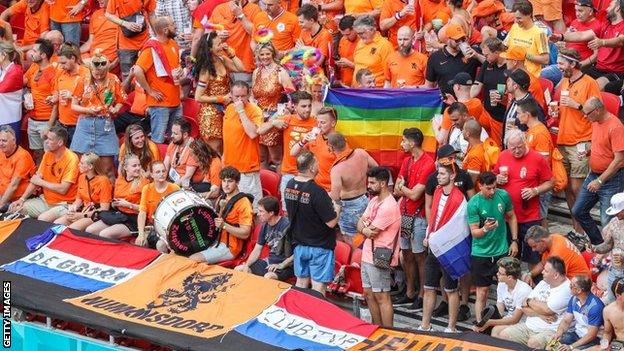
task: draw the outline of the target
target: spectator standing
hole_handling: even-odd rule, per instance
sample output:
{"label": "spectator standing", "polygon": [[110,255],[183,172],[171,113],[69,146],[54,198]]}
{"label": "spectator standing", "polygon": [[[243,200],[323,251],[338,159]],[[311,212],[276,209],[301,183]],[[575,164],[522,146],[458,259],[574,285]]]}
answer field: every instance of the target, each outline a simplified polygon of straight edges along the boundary
{"label": "spectator standing", "polygon": [[133,69],[137,81],[147,94],[147,103],[151,126],[151,139],[157,143],[164,143],[166,133],[168,133],[173,120],[182,116],[182,110],[180,104],[180,85],[179,81],[183,72],[180,67],[179,54],[179,47],[173,39],[177,36],[175,25],[170,17],[157,17],[152,23],[156,37],[147,41],[140,54]]}
{"label": "spectator standing", "polygon": [[273,44],[280,54],[279,57],[287,51],[293,48],[300,36],[301,30],[297,16],[284,8],[279,0],[267,0],[263,1],[266,10],[259,13],[253,18],[254,32],[257,32],[261,27],[265,27],[271,30],[274,34],[272,41]]}
{"label": "spectator standing", "polygon": [[[467,153],[469,145],[469,141],[463,137],[463,129],[466,122],[470,120],[474,120],[474,118],[465,104],[460,102],[454,102],[446,109],[445,113],[448,114],[449,126],[448,133],[445,127],[445,123],[443,120],[442,132],[439,134],[447,134],[446,143],[452,146],[456,150],[458,151],[457,160],[461,165],[461,163]],[[488,134],[482,127],[478,137],[480,141],[484,141],[488,138]],[[484,111],[481,106],[481,111]]]}
{"label": "spectator standing", "polygon": [[297,42],[298,46],[303,46],[316,48],[321,52],[322,56],[321,60],[316,63],[321,67],[327,62],[332,44],[332,36],[328,29],[323,27],[319,21],[319,13],[318,6],[314,4],[309,3],[301,6],[296,14],[299,20],[299,24],[301,28],[301,32]]}
{"label": "spectator standing", "polygon": [[589,151],[589,166],[590,172],[584,181],[571,213],[579,222],[591,240],[593,244],[599,244],[602,240],[599,229],[591,217],[590,212],[591,208],[599,201],[601,205],[600,210],[602,226],[606,225],[610,219],[606,211],[613,195],[622,191],[624,187],[624,127],[618,118],[607,111],[603,103],[596,97],[591,97],[582,107],[583,113],[592,123],[591,149],[586,149],[585,154]]}
{"label": "spectator standing", "polygon": [[504,41],[504,43],[507,47],[512,48],[516,46],[520,46],[526,48],[525,64],[527,71],[537,77],[540,76],[542,65],[547,65],[549,61],[549,54],[548,39],[543,31],[535,25],[533,17],[533,5],[528,1],[524,0],[514,3],[512,11],[515,15],[515,22]]}
{"label": "spectator standing", "polygon": [[[425,213],[425,186],[428,178],[435,170],[434,160],[421,148],[424,140],[424,136],[421,130],[417,128],[404,129],[401,144],[402,150],[410,154],[402,162],[394,189],[394,195],[400,196],[401,234],[399,241],[402,254],[402,264],[406,277],[406,295],[395,303],[412,303],[408,308],[412,310],[422,308],[423,302],[425,275],[425,265],[426,249],[423,243],[426,233],[427,223]],[[417,271],[419,279],[419,288],[418,295],[415,289],[415,278]]]}
{"label": "spectator standing", "polygon": [[399,88],[416,87],[424,85],[425,81],[425,76],[427,61],[427,56],[415,50],[413,46],[414,39],[414,32],[409,26],[403,26],[398,30],[397,35],[398,46],[397,50],[389,56],[386,62],[385,73],[385,79],[384,88]]}
{"label": "spectator standing", "polygon": [[0,166],[0,194],[0,213],[7,212],[10,203],[21,197],[28,187],[29,183],[29,178],[35,173],[36,167],[32,157],[28,151],[16,144],[15,133],[13,129],[7,126],[2,126],[0,129]]}
{"label": "spectator standing", "polygon": [[566,277],[566,272],[564,263],[562,259],[555,256],[547,259],[544,268],[543,275],[543,279],[531,292],[526,299],[522,307],[523,312],[527,317],[525,321],[506,328],[500,333],[499,338],[521,343],[533,348],[543,349],[556,332],[571,297],[570,282]]}
{"label": "spectator standing", "polygon": [[475,98],[482,94],[483,106],[495,121],[502,123],[504,119],[506,105],[501,101],[503,94],[500,94],[499,85],[504,85],[506,81],[504,73],[507,68],[505,63],[505,59],[501,54],[505,51],[505,47],[500,39],[496,38],[488,38],[481,43],[482,52],[485,58],[480,71],[473,84],[470,91],[470,97]]}
{"label": "spectator standing", "polygon": [[480,124],[476,120],[470,119],[464,123],[462,132],[463,138],[468,142],[468,146],[466,150],[465,156],[462,162],[462,168],[469,173],[474,183],[477,184],[478,182],[479,175],[490,170],[494,166],[490,160],[489,147],[495,147],[498,151],[498,147],[488,145],[487,153],[485,143],[481,141],[480,137],[483,130]]}
{"label": "spectator standing", "polygon": [[566,313],[564,315],[555,334],[551,339],[558,340],[563,346],[563,350],[567,351],[574,349],[586,349],[592,346],[599,344],[598,331],[604,325],[603,316],[604,303],[596,296],[591,292],[592,282],[590,276],[578,275],[570,280],[570,287],[572,295],[569,301]]}
{"label": "spectator standing", "polygon": [[521,46],[516,46],[509,48],[504,52],[500,54],[505,60],[508,72],[512,72],[518,69],[520,69],[527,73],[529,78],[529,85],[528,90],[532,97],[538,104],[541,108],[546,108],[544,93],[539,77],[534,75],[527,70],[525,63],[527,49]]}
{"label": "spectator standing", "polygon": [[355,16],[357,18],[364,16],[369,16],[374,19],[378,18],[380,14],[383,1],[377,0],[345,0],[344,5],[345,13],[351,15]]}
{"label": "spectator standing", "polygon": [[251,194],[254,198],[254,208],[257,208],[257,202],[262,196],[260,177],[259,173],[260,167],[260,160],[258,136],[257,130],[262,122],[262,111],[257,105],[249,101],[250,89],[246,82],[238,81],[232,84],[232,102],[225,110],[223,123],[224,129],[228,131],[228,136],[224,141],[223,165],[233,167],[241,173],[238,187],[241,192]]}
{"label": "spectator standing", "polygon": [[[471,273],[472,281],[476,288],[475,314],[477,322],[481,321],[482,312],[486,305],[490,286],[496,282],[495,278],[497,270],[496,262],[508,255],[513,257],[517,255],[519,251],[518,230],[517,221],[509,194],[505,190],[497,189],[496,176],[490,172],[484,172],[479,175],[480,191],[468,201],[468,220],[472,234],[471,261]],[[507,240],[508,227],[511,234],[511,245]]]}
{"label": "spectator standing", "polygon": [[157,0],[156,0],[156,6],[155,15],[159,17],[162,16],[168,16],[172,18],[176,28],[176,32],[179,33],[175,39],[179,47],[183,49],[190,49],[190,47],[192,36],[192,21],[191,12],[189,8],[190,1]]}
{"label": "spectator standing", "polygon": [[2,12],[0,19],[8,22],[10,17],[22,15],[24,16],[24,32],[22,40],[16,43],[21,51],[26,52],[32,48],[37,39],[50,29],[50,6],[48,2],[44,0],[21,0],[16,2],[10,7]]}
{"label": "spectator standing", "polygon": [[[614,216],[608,224],[603,229],[602,233],[604,241],[602,244],[594,246],[592,250],[598,254],[611,254],[612,259],[608,269],[608,287],[612,286],[615,281],[619,278],[624,278],[624,193],[617,193],[611,199],[611,205],[606,212],[609,216]],[[607,288],[607,303],[616,300],[610,288]]]}
{"label": "spectator standing", "polygon": [[[381,11],[379,19],[380,25],[380,29],[383,31],[387,31],[388,40],[392,43],[395,49],[399,49],[398,32],[402,27],[410,28],[412,33],[419,31],[421,18],[419,6],[415,4],[415,2],[399,0],[390,0],[388,1],[383,1],[381,7]],[[420,32],[416,39],[421,40],[423,36]]]}
{"label": "spectator standing", "polygon": [[353,57],[354,69],[356,73],[361,69],[365,68],[369,69],[375,78],[375,87],[383,87],[384,81],[384,71],[387,64],[388,56],[394,52],[392,44],[377,31],[374,19],[370,16],[361,16],[356,19],[353,26],[360,40],[356,46]]}
{"label": "spectator standing", "polygon": [[297,157],[298,175],[289,182],[283,195],[286,199],[286,208],[292,231],[292,240],[294,247],[294,271],[297,278],[296,286],[302,288],[308,288],[311,284],[313,289],[324,295],[326,283],[333,281],[334,271],[334,250],[336,243],[336,227],[338,219],[330,198],[327,192],[313,181],[318,171],[318,163],[312,153],[304,152]]}
{"label": "spectator standing", "polygon": [[105,56],[110,60],[110,69],[116,68],[119,62],[118,57],[118,29],[116,25],[107,19],[106,15],[106,11],[108,0],[98,0],[98,5],[101,7],[95,11],[90,15],[89,28],[89,37],[80,47],[80,51],[83,57],[91,57],[95,55],[97,49],[100,49]]}
{"label": "spectator standing", "polygon": [[376,82],[375,77],[371,71],[367,68],[363,68],[358,70],[355,74],[355,79],[352,83],[354,88],[367,89],[371,89],[376,88]]}
{"label": "spectator standing", "polygon": [[393,281],[390,267],[384,268],[377,266],[374,261],[375,251],[379,249],[389,249],[391,253],[388,264],[393,267],[399,265],[399,253],[397,245],[401,221],[401,216],[398,205],[389,188],[390,174],[388,170],[382,167],[373,167],[367,172],[368,182],[368,192],[372,197],[357,225],[358,231],[368,238],[363,243],[361,271],[365,299],[371,311],[372,323],[386,327],[393,327],[393,308],[390,293]]}
{"label": "spectator standing", "polygon": [[[595,33],[599,33],[602,25],[602,23],[596,16],[598,11],[591,0],[577,0],[575,6],[575,14],[576,18],[571,22],[566,32],[582,32],[587,30],[591,30]],[[597,56],[597,52],[588,47],[588,42],[569,42],[565,44],[567,48],[577,50],[581,57],[581,67],[585,68],[591,66],[596,60]]]}
{"label": "spectator standing", "polygon": [[[506,84],[506,91],[510,94],[511,99],[508,103],[503,124],[502,139],[503,146],[507,144],[507,136],[511,130],[518,128],[523,131],[526,131],[526,126],[519,123],[517,113],[517,105],[522,102],[529,101],[537,106],[540,106],[529,90],[530,88],[530,78],[529,73],[521,69],[515,69],[515,70],[507,73],[508,78]],[[545,121],[543,110],[539,109],[538,112],[540,121]]]}
{"label": "spectator standing", "polygon": [[12,44],[8,42],[0,42],[0,106],[4,112],[2,117],[0,117],[0,126],[7,125],[14,129],[18,142],[21,129],[22,105],[23,70],[21,64],[20,54]]}
{"label": "spectator standing", "polygon": [[80,45],[81,33],[81,23],[84,17],[88,15],[89,7],[88,8],[89,0],[60,0],[49,3],[50,23],[50,29],[61,31],[67,43],[71,43],[76,46]]}
{"label": "spectator standing", "polygon": [[198,167],[198,161],[191,154],[190,144],[195,140],[190,136],[191,130],[191,125],[185,118],[175,119],[172,126],[171,141],[167,148],[164,159],[164,163],[167,170],[168,178],[179,186],[188,186]]}
{"label": "spectator standing", "polygon": [[338,55],[335,62],[337,69],[338,76],[342,85],[347,87],[352,86],[355,65],[354,64],[354,53],[360,39],[357,33],[353,27],[355,21],[355,17],[351,15],[344,15],[339,22],[339,28],[341,35],[338,45]]}

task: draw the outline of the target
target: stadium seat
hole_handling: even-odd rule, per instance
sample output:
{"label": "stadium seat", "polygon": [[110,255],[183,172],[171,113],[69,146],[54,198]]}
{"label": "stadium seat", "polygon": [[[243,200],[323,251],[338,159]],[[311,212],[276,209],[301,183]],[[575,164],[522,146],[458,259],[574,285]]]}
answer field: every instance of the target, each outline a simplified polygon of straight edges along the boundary
{"label": "stadium seat", "polygon": [[200,108],[200,104],[194,99],[190,98],[186,98],[182,100],[182,105],[183,115],[186,117],[196,120]]}
{"label": "stadium seat", "polygon": [[191,125],[191,137],[196,138],[199,136],[199,126],[196,120],[187,116],[184,116],[186,120],[188,120]]}
{"label": "stadium seat", "polygon": [[168,145],[166,144],[156,144],[159,152],[161,156],[162,160],[165,157]]}
{"label": "stadium seat", "polygon": [[224,267],[229,268],[233,268],[243,263],[249,256],[254,247],[257,242],[261,227],[261,224],[256,224],[254,227],[250,237],[244,244],[243,247],[242,254],[235,258],[231,260],[225,261],[218,263],[218,265]]}
{"label": "stadium seat", "polygon": [[548,90],[549,93],[551,97],[551,99],[554,95],[554,85],[552,81],[548,79],[540,77],[539,80],[541,86],[544,91]]}
{"label": "stadium seat", "polygon": [[342,241],[336,241],[336,246],[334,250],[336,263],[341,265],[348,265],[350,262],[351,250],[351,246],[348,244]]}
{"label": "stadium seat", "polygon": [[606,92],[601,92],[601,97],[604,104],[608,112],[609,112],[617,117],[619,117],[620,104],[620,100],[619,97],[613,94]]}
{"label": "stadium seat", "polygon": [[262,169],[260,171],[260,179],[263,192],[263,195],[269,195],[277,197],[279,199],[281,199],[281,194],[279,194],[280,175],[277,173],[270,170]]}

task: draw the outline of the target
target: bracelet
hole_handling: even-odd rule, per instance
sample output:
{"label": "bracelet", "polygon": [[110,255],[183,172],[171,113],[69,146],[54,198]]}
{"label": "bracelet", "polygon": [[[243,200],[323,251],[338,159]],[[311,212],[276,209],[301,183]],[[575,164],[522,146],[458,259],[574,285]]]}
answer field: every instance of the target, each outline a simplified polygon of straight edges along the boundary
{"label": "bracelet", "polygon": [[400,12],[396,12],[394,16],[397,21],[401,19],[401,17]]}
{"label": "bracelet", "polygon": [[596,179],[598,182],[598,183],[602,185],[603,183],[603,182],[600,178],[596,178]]}
{"label": "bracelet", "polygon": [[305,146],[305,144],[301,141],[299,141],[298,144],[301,148],[304,148]]}
{"label": "bracelet", "polygon": [[535,195],[539,195],[539,189],[536,187],[534,187],[533,190],[535,193]]}

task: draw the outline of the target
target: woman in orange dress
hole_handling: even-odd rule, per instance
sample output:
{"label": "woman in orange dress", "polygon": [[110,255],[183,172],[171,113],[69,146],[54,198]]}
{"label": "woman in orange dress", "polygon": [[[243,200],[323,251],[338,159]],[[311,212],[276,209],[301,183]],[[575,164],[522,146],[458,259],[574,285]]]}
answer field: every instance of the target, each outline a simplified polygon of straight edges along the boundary
{"label": "woman in orange dress", "polygon": [[[270,41],[257,46],[256,51],[256,58],[257,66],[252,75],[252,94],[258,106],[263,110],[265,122],[274,117],[276,117],[277,107],[283,93],[289,93],[295,90],[294,86],[285,69],[276,62],[277,51]],[[279,166],[282,158],[282,148],[280,131],[273,128],[268,132],[260,136],[260,145],[262,168],[268,168],[271,163],[279,170]]]}
{"label": "woman in orange dress", "polygon": [[194,77],[199,82],[195,93],[195,98],[201,105],[197,118],[201,138],[220,154],[222,153],[223,123],[223,110],[231,102],[229,72],[241,72],[244,68],[242,62],[237,58],[233,49],[229,48],[225,42],[219,37],[214,30],[202,36],[199,44],[197,61],[194,68]]}

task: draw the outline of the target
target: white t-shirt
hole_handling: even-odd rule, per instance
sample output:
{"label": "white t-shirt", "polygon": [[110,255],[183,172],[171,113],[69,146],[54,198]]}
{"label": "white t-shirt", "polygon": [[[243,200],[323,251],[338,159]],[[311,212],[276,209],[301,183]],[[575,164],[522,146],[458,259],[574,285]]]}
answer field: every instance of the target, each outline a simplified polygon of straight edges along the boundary
{"label": "white t-shirt", "polygon": [[516,308],[521,308],[524,302],[532,290],[530,286],[526,283],[524,281],[518,280],[513,290],[511,292],[508,287],[506,283],[498,283],[497,288],[497,303],[504,303],[506,314],[502,317],[509,317],[515,312]]}
{"label": "white t-shirt", "polygon": [[[463,160],[466,153],[469,145],[468,141],[464,139],[462,132],[463,131],[455,126],[451,128],[449,140],[448,144],[452,146],[455,150],[459,151],[459,155],[457,157],[457,161],[461,168],[461,161]],[[485,129],[482,129],[480,139],[483,143],[489,136]]]}
{"label": "white t-shirt", "polygon": [[557,314],[557,320],[552,323],[548,323],[541,318],[536,316],[532,317],[527,317],[525,322],[528,329],[537,333],[546,330],[556,331],[559,325],[561,320],[567,309],[568,303],[571,297],[570,283],[567,278],[566,281],[557,287],[553,288],[543,280],[532,290],[528,297],[535,300],[547,303],[548,308]]}

